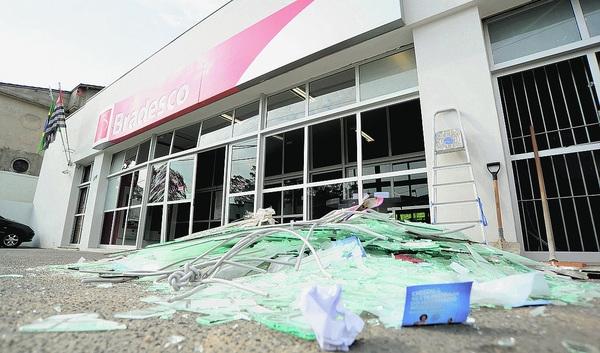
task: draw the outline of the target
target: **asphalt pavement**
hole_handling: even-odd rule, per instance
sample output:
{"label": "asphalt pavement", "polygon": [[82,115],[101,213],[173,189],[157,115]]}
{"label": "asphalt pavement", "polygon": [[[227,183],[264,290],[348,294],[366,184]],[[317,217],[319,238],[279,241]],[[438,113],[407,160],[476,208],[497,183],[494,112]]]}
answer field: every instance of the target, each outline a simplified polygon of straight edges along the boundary
{"label": "asphalt pavement", "polygon": [[[35,352],[228,352],[319,352],[315,341],[307,341],[266,328],[254,322],[239,321],[212,327],[200,327],[195,321],[197,314],[177,312],[170,320],[156,318],[141,320],[113,319],[113,313],[149,306],[139,300],[148,294],[143,285],[133,282],[117,284],[110,288],[100,288],[92,284],[82,284],[79,277],[41,268],[46,265],[73,263],[83,256],[86,260],[103,258],[102,254],[71,250],[19,248],[15,249],[0,249],[0,353]],[[477,309],[470,313],[475,322],[469,325],[450,325],[393,329],[386,329],[380,325],[367,324],[350,351],[355,352],[541,352],[600,352],[600,300],[584,306],[547,306],[542,315],[536,316],[533,308],[503,309]],[[74,333],[18,333],[18,327],[52,315],[85,312],[99,314],[104,318],[126,324],[127,330],[104,332]],[[168,338],[174,335],[185,337],[181,343],[167,346]],[[23,277],[1,277],[7,274],[22,275]]]}

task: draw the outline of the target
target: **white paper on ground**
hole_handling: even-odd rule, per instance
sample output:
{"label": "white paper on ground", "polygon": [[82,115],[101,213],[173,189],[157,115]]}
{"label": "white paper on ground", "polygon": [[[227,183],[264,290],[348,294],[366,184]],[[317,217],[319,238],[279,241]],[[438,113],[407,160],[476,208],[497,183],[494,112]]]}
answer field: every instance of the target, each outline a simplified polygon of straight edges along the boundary
{"label": "white paper on ground", "polygon": [[117,322],[101,319],[98,313],[78,313],[76,314],[54,315],[42,320],[42,319],[36,321],[30,324],[19,327],[19,332],[72,332],[95,331],[100,331],[119,330],[126,329],[126,325]]}
{"label": "white paper on ground", "polygon": [[345,308],[341,302],[341,295],[342,289],[338,284],[334,286],[311,286],[303,291],[300,298],[300,306],[305,320],[309,323],[313,330],[320,347],[322,350],[333,351],[337,350],[348,351],[350,346],[354,341],[356,336],[360,333],[364,326],[363,320],[357,315]]}
{"label": "white paper on ground", "polygon": [[531,296],[537,297],[549,295],[549,288],[542,272],[531,272],[523,274],[513,275],[491,281],[483,282],[474,282],[471,293],[471,304],[481,304],[496,305],[508,307],[518,307],[526,304]]}

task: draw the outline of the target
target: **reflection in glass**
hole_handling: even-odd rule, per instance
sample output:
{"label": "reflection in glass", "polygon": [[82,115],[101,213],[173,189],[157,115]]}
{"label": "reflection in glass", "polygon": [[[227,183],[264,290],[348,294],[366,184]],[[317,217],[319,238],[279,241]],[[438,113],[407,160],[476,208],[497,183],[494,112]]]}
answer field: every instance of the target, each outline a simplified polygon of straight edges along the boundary
{"label": "reflection in glass", "polygon": [[497,20],[489,21],[488,28],[494,62],[500,63],[580,40],[580,36],[575,17],[569,0],[556,0],[554,1],[542,2],[531,8]]}
{"label": "reflection in glass", "polygon": [[133,185],[130,204],[131,206],[140,205],[142,201],[146,180],[147,171],[145,168],[138,171],[134,172],[133,177]]}
{"label": "reflection in glass", "polygon": [[175,135],[173,139],[173,143],[171,153],[175,153],[190,149],[195,148],[197,144],[200,127],[200,123],[198,123],[193,125],[182,128],[175,131]]}
{"label": "reflection in glass", "polygon": [[309,115],[343,106],[356,101],[355,72],[352,68],[315,81],[309,83]]}
{"label": "reflection in glass", "polygon": [[136,207],[134,208],[130,208],[127,215],[127,219],[126,228],[124,236],[124,241],[123,245],[135,246],[136,244],[137,235],[139,223],[140,213],[140,207]]}
{"label": "reflection in glass", "polygon": [[125,154],[123,164],[121,168],[122,169],[126,169],[134,167],[136,165],[136,161],[137,151],[138,147],[136,146],[125,151]]}
{"label": "reflection in glass", "polygon": [[139,150],[137,156],[136,164],[140,164],[145,162],[148,161],[149,156],[150,144],[150,140],[148,140],[139,145]]}
{"label": "reflection in glass", "polygon": [[156,206],[148,206],[146,210],[145,223],[143,240],[142,247],[160,242],[161,234],[162,219],[163,207],[161,204]]}
{"label": "reflection in glass", "polygon": [[418,85],[415,53],[413,48],[369,63],[364,64],[359,67],[360,99],[365,100],[415,87]]}
{"label": "reflection in glass", "polygon": [[305,115],[306,90],[305,86],[299,86],[292,89],[268,97],[267,102],[267,119],[266,123],[267,127],[275,126],[283,123],[292,121],[304,117]]}
{"label": "reflection in glass", "polygon": [[166,169],[167,165],[163,162],[164,163],[160,163],[152,165],[152,169],[149,194],[148,199],[148,203],[162,202],[164,199],[165,183],[166,173]]}
{"label": "reflection in glass", "polygon": [[258,130],[259,120],[259,101],[257,101],[241,107],[236,109],[235,110],[235,116],[233,128],[233,136],[239,136],[248,133],[255,132]]}
{"label": "reflection in glass", "polygon": [[310,220],[320,218],[325,215],[334,210],[349,207],[358,204],[358,187],[356,182],[350,182],[352,183],[334,184],[308,188],[310,213],[309,211]]}
{"label": "reflection in glass", "polygon": [[154,158],[158,158],[166,156],[170,153],[170,149],[172,138],[172,132],[157,136],[156,140],[156,144],[154,154]]}
{"label": "reflection in glass", "polygon": [[117,197],[119,189],[118,190],[119,184],[119,177],[108,178],[108,183],[106,193],[104,210],[108,210],[116,208]]}
{"label": "reflection in glass", "polygon": [[122,170],[124,160],[125,156],[125,151],[122,151],[115,154],[113,154],[111,164],[110,170],[110,174],[112,174],[121,170]]}
{"label": "reflection in glass", "polygon": [[202,123],[202,127],[199,145],[201,147],[205,147],[216,143],[221,142],[230,138],[232,134],[233,112],[227,112],[215,117],[208,119]]}
{"label": "reflection in glass", "polygon": [[580,0],[581,7],[583,11],[585,20],[587,25],[590,36],[595,36],[600,34],[600,1],[596,0]]}
{"label": "reflection in glass", "polygon": [[172,201],[190,199],[192,195],[194,163],[194,156],[188,156],[183,159],[175,160],[171,160],[169,163],[169,178],[168,201]]}
{"label": "reflection in glass", "polygon": [[190,202],[183,202],[185,203],[168,204],[167,225],[167,242],[189,234],[190,208]]}
{"label": "reflection in glass", "polygon": [[235,193],[254,190],[256,173],[256,162],[257,146],[256,139],[245,141],[231,145],[231,169],[230,192]]}
{"label": "reflection in glass", "polygon": [[231,197],[229,199],[229,222],[231,222],[242,219],[246,216],[247,213],[254,213],[254,195],[247,195],[243,196]]}

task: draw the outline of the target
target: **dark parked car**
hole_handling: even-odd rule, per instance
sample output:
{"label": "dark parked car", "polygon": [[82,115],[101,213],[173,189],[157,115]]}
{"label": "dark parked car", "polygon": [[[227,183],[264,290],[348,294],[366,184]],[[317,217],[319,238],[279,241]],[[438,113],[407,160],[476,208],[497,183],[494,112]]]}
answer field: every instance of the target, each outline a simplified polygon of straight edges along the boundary
{"label": "dark parked car", "polygon": [[28,226],[5,218],[0,215],[0,247],[8,247],[12,248],[17,247],[23,242],[27,242],[31,241],[34,235],[34,231]]}

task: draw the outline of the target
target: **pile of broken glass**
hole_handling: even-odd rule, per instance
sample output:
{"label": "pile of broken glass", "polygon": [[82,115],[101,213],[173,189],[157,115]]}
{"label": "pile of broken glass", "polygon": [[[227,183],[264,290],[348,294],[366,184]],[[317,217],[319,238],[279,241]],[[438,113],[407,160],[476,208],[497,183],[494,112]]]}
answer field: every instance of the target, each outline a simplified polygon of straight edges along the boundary
{"label": "pile of broken glass", "polygon": [[459,231],[446,230],[429,224],[397,221],[364,205],[333,211],[320,219],[286,224],[273,224],[271,209],[261,210],[251,218],[221,227],[197,233],[172,241],[121,254],[97,262],[73,264],[69,268],[92,274],[85,282],[121,282],[131,280],[146,281],[151,295],[140,299],[151,306],[114,315],[121,318],[142,318],[172,314],[176,311],[196,312],[198,325],[213,325],[242,319],[256,321],[268,327],[307,339],[314,339],[314,333],[303,317],[299,305],[298,298],[303,289],[312,285],[340,285],[343,289],[342,299],[346,308],[358,314],[366,312],[376,316],[385,327],[401,327],[406,289],[410,285],[472,281],[471,306],[517,307],[544,301],[557,304],[580,304],[600,296],[600,284],[593,282],[572,279],[576,274],[471,240]]}

